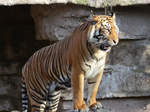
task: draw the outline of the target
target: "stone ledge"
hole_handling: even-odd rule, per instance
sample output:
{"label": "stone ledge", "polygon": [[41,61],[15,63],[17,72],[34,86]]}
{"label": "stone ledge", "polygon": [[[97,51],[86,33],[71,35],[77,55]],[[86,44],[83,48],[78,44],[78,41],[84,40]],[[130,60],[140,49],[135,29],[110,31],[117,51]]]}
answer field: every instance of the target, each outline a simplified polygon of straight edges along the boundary
{"label": "stone ledge", "polygon": [[21,68],[20,65],[21,64],[17,62],[13,62],[11,63],[0,63],[0,75],[6,75],[7,74],[8,75],[17,74]]}
{"label": "stone ledge", "polygon": [[[135,98],[119,99],[107,99],[103,100],[101,99],[100,101],[102,104],[104,108],[99,112],[150,112],[150,99],[149,97],[143,98],[139,97],[141,98]],[[61,111],[58,112],[72,112],[73,108],[72,110],[73,106],[73,102],[71,101],[63,101],[62,106],[62,107]]]}
{"label": "stone ledge", "polygon": [[65,4],[70,3],[81,5],[84,5],[98,8],[102,8],[108,5],[113,6],[118,6],[116,5],[125,6],[131,5],[146,4],[150,4],[150,0],[141,0],[143,1],[139,0],[1,0],[0,3],[0,5],[10,6],[14,5],[29,4],[46,4],[46,5],[50,4],[61,3]]}
{"label": "stone ledge", "polygon": [[[35,23],[36,37],[37,40],[46,40],[55,41],[64,39],[66,37],[70,36],[74,30],[80,23],[85,21],[86,17],[87,19],[91,13],[91,8],[87,8],[82,6],[72,5],[66,5],[58,4],[56,5],[46,6],[40,5],[36,5],[31,7],[31,14]],[[150,7],[148,6],[144,6],[142,7],[131,7],[124,10],[121,8],[116,9],[116,19],[118,26],[120,30],[119,34],[119,38],[122,39],[141,40],[150,38],[150,34],[149,27],[150,25],[149,20],[150,16],[149,13]],[[95,9],[93,8],[94,13],[97,14],[102,14],[105,12],[101,9]]]}

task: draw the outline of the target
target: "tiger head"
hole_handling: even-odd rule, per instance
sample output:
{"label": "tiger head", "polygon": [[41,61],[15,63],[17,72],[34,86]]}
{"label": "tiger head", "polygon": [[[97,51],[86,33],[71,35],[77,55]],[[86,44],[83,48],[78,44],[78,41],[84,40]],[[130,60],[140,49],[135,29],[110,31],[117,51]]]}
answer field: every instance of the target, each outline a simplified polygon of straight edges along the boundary
{"label": "tiger head", "polygon": [[110,50],[112,46],[117,45],[119,41],[118,35],[119,31],[118,27],[117,27],[115,18],[115,14],[110,15],[112,16],[100,15],[93,16],[90,22],[91,25],[90,25],[88,33],[88,43],[92,44],[91,45],[96,47],[97,48],[98,48],[103,51],[107,51],[106,52]]}

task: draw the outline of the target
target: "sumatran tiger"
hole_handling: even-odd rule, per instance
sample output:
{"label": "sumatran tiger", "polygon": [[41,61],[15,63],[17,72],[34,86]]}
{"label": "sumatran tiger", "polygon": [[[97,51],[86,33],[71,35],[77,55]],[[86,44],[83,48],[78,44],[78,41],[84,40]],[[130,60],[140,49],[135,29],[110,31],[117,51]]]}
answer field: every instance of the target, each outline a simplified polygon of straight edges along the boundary
{"label": "sumatran tiger", "polygon": [[[89,110],[94,112],[100,108],[101,108],[101,104],[96,101],[96,95],[102,78],[105,62],[106,56],[110,50],[112,46],[117,45],[118,41],[119,41],[118,36],[118,28],[116,24],[115,18],[115,14],[110,15],[93,15],[93,17],[85,22],[80,24],[74,31],[71,36],[51,45],[45,47],[39,50],[32,55],[24,66],[22,70],[23,77],[22,90],[22,108],[23,112],[27,112],[28,104],[28,98],[31,106],[31,112],[43,112],[46,110],[49,112],[56,112],[58,105],[62,89],[72,87],[73,91],[73,98],[74,112],[86,112]],[[85,78],[87,80],[88,92],[87,102],[84,101],[84,82]]]}

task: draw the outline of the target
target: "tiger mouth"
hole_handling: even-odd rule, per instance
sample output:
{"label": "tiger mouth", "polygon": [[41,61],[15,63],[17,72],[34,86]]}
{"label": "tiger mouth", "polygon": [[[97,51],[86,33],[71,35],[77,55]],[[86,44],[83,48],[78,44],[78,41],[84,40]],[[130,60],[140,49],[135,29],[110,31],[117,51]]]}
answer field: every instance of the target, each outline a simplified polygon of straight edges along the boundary
{"label": "tiger mouth", "polygon": [[111,45],[107,44],[102,44],[101,46],[100,44],[100,49],[104,51],[106,51],[110,49],[111,47]]}

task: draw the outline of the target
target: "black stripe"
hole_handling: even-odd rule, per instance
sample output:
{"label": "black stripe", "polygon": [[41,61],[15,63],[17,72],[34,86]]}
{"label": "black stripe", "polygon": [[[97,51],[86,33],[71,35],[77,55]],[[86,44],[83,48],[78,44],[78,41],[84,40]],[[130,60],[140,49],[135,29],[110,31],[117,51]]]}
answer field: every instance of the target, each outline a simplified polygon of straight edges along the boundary
{"label": "black stripe", "polygon": [[88,82],[88,84],[93,84],[97,82],[95,82]]}
{"label": "black stripe", "polygon": [[[49,92],[46,90],[46,87],[44,81],[43,82],[42,78],[38,72],[37,74],[38,69],[37,71],[38,68],[38,64],[36,68],[35,66],[35,71],[34,76],[36,81],[40,87],[40,90],[41,88],[45,95],[46,94]],[[41,80],[43,85],[43,86],[40,84],[39,80]],[[38,58],[39,54],[40,53],[38,53],[36,58],[39,59],[39,56]],[[39,78],[36,77],[39,76]],[[44,86],[44,88],[42,87]]]}
{"label": "black stripe", "polygon": [[37,90],[39,89],[33,88],[30,86],[30,88],[31,90],[36,92],[36,93],[42,97],[44,97],[44,95],[40,92],[42,91]]}
{"label": "black stripe", "polygon": [[[47,65],[46,68],[47,72],[54,81],[55,79],[55,78],[51,72],[51,68],[50,67],[52,63],[49,62],[52,60],[51,56],[52,58],[53,53],[54,52],[52,52],[54,47],[52,45],[51,50],[51,52],[49,54],[51,55],[48,57],[51,58],[51,60],[49,59],[49,61],[47,61]],[[50,73],[49,74],[49,72],[50,72]]]}
{"label": "black stripe", "polygon": [[[39,100],[44,100],[45,102],[46,98],[47,97],[37,94],[40,95],[38,96],[33,92],[31,94],[34,96]],[[41,97],[40,98],[39,96],[43,96]]]}
{"label": "black stripe", "polygon": [[91,46],[87,41],[86,43],[87,49],[89,53],[91,58],[95,60],[95,58],[97,62],[99,60],[94,56],[94,52],[91,48]]}
{"label": "black stripe", "polygon": [[41,102],[37,99],[36,98],[36,97],[31,95],[32,101],[33,99],[36,103],[40,104],[44,104]]}
{"label": "black stripe", "polygon": [[50,110],[56,109],[58,105],[58,103],[49,107],[47,108]]}
{"label": "black stripe", "polygon": [[43,104],[43,101],[42,103],[40,99],[37,98],[39,97],[32,95],[34,94],[30,94],[32,99],[33,100],[39,104]]}
{"label": "black stripe", "polygon": [[88,27],[88,23],[87,22],[82,24],[81,24],[79,29],[82,31],[83,31]]}
{"label": "black stripe", "polygon": [[82,70],[85,74],[87,72],[82,68],[81,63],[79,65],[81,69],[81,72]]}
{"label": "black stripe", "polygon": [[93,53],[89,47],[89,43],[87,42],[86,44],[88,52],[89,52],[91,58],[92,57],[94,60],[93,56]]}
{"label": "black stripe", "polygon": [[21,99],[24,101],[27,101],[28,100],[27,96],[25,96]]}
{"label": "black stripe", "polygon": [[40,91],[42,90],[44,93],[45,94],[49,93],[48,92],[46,89],[45,91],[46,87],[44,89],[39,82],[39,79],[37,78],[37,74],[35,74],[35,79],[38,84],[39,85],[41,90]]}
{"label": "black stripe", "polygon": [[91,65],[89,65],[87,64],[85,59],[84,58],[82,54],[81,55],[81,56],[85,65],[89,67],[91,70]]}
{"label": "black stripe", "polygon": [[26,87],[22,85],[22,89],[25,90],[26,90]]}
{"label": "black stripe", "polygon": [[28,92],[26,90],[22,90],[22,94],[23,92],[24,94]]}
{"label": "black stripe", "polygon": [[66,80],[62,71],[61,65],[62,67],[61,60],[62,60],[61,57],[60,52],[59,54],[58,57],[59,55],[58,60],[58,66],[60,71],[59,72],[61,73],[59,73],[62,77],[64,81],[60,80],[63,82]]}
{"label": "black stripe", "polygon": [[[41,76],[42,75],[45,74],[43,71],[43,69],[41,65],[42,63],[40,59],[42,59],[43,58],[41,54],[43,53],[40,53],[38,59],[38,61],[41,63],[38,63],[40,68],[39,67],[40,74],[42,74],[38,76],[40,77],[40,78],[45,88],[46,88],[46,85],[44,80],[42,80],[42,76]],[[44,62],[44,64],[45,64],[45,63]]]}
{"label": "black stripe", "polygon": [[40,106],[35,105],[31,105],[32,108],[36,108],[40,109]]}
{"label": "black stripe", "polygon": [[27,103],[22,103],[22,106],[25,107],[29,104]]}
{"label": "black stripe", "polygon": [[51,76],[48,72],[50,61],[51,56],[53,48],[52,50],[52,46],[51,48],[50,46],[47,52],[49,53],[46,60],[45,61],[45,72],[48,74],[49,80],[54,80],[53,76]]}
{"label": "black stripe", "polygon": [[[83,60],[84,64],[90,68],[91,68],[91,65],[88,65],[86,62],[87,59],[88,61],[88,57],[82,55],[82,51],[83,53],[84,51],[84,50],[82,46],[81,47],[81,52],[82,50],[81,55],[81,56]],[[82,35],[82,34],[81,33],[81,35]]]}
{"label": "black stripe", "polygon": [[59,75],[60,78],[60,75],[62,76],[63,80],[61,80],[61,78],[59,79],[63,82],[65,82],[66,79],[65,78],[63,73],[62,72],[61,63],[60,59],[61,61],[61,56],[59,52],[58,53],[57,58],[58,60],[56,62],[56,68],[58,68],[57,71],[58,69],[57,75]]}
{"label": "black stripe", "polygon": [[57,74],[55,64],[55,58],[56,60],[55,55],[53,51],[52,59],[52,63],[51,68],[52,66],[51,71],[52,75],[55,75],[55,81],[56,79],[59,83],[61,81],[57,75],[55,74]]}
{"label": "black stripe", "polygon": [[70,66],[69,64],[68,69],[66,73],[67,74],[68,82],[71,82],[71,77],[70,79],[71,73],[71,64]]}
{"label": "black stripe", "polygon": [[48,97],[55,97],[61,93],[59,91],[57,94],[53,95],[49,94],[51,95],[48,95]]}
{"label": "black stripe", "polygon": [[56,99],[52,99],[48,98],[49,101],[53,101],[53,102],[61,98],[59,97],[54,98]]}
{"label": "black stripe", "polygon": [[[42,55],[44,55],[47,48],[48,47],[45,47],[38,51],[39,53],[37,54],[41,54],[41,58],[42,57],[45,57]],[[41,53],[41,52],[42,52],[43,53]]]}
{"label": "black stripe", "polygon": [[[60,73],[59,74],[58,67],[59,63],[58,62],[56,59],[56,55],[58,60],[59,59],[59,51],[57,52],[56,50],[55,52],[55,57],[53,61],[54,61],[54,62],[53,66],[55,67],[54,70],[56,77],[60,78],[59,77]],[[57,47],[59,47],[58,45]],[[57,71],[56,69],[57,67]]]}

